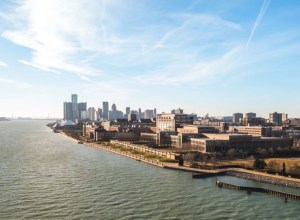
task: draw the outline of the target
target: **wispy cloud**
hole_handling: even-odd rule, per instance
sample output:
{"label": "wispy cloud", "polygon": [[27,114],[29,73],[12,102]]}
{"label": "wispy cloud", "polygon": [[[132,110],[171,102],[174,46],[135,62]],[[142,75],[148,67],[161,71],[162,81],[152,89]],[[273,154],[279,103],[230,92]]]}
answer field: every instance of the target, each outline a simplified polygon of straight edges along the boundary
{"label": "wispy cloud", "polygon": [[188,84],[192,83],[194,85],[207,84],[209,80],[211,80],[216,77],[220,77],[224,75],[229,74],[231,70],[235,67],[239,60],[240,48],[234,48],[226,53],[215,59],[202,61],[195,61],[193,57],[189,57],[194,60],[188,62],[189,58],[185,60],[180,60],[175,64],[169,65],[143,76],[136,78],[140,83],[147,84],[170,85],[177,85]]}
{"label": "wispy cloud", "polygon": [[[154,49],[161,48],[164,46],[165,42],[166,42],[172,37],[177,34],[180,34],[180,32],[190,32],[186,30],[189,30],[195,28],[202,29],[201,26],[206,27],[208,32],[212,27],[216,27],[221,29],[219,30],[230,29],[236,30],[240,31],[243,30],[242,26],[236,23],[229,21],[226,20],[216,15],[209,14],[205,14],[197,13],[199,14],[191,13],[183,13],[181,14],[175,14],[170,16],[175,19],[179,19],[182,23],[180,25],[166,32],[161,39],[160,39],[155,43],[154,48]],[[205,32],[201,34],[205,35]],[[187,39],[189,38],[188,36]]]}
{"label": "wispy cloud", "polygon": [[14,80],[5,78],[0,78],[0,84],[5,84],[12,85],[19,89],[26,89],[32,87],[32,85],[27,83]]}
{"label": "wispy cloud", "polygon": [[[103,44],[99,44],[99,37],[103,27],[97,28],[97,17],[95,17],[97,8],[104,7],[104,1],[81,1],[71,2],[63,0],[46,0],[42,2],[34,0],[19,1],[19,6],[13,11],[14,16],[6,15],[0,17],[9,18],[7,22],[13,22],[15,29],[7,30],[1,35],[5,38],[17,44],[28,48],[32,50],[32,56],[30,60],[21,59],[20,62],[26,65],[30,65],[39,69],[52,72],[71,72],[77,74],[83,78],[94,75],[100,74],[101,70],[95,68],[88,62],[84,62],[85,57],[97,52],[110,53],[113,51]],[[99,4],[103,2],[103,5]]]}
{"label": "wispy cloud", "polygon": [[253,26],[249,37],[247,42],[246,47],[248,47],[254,35],[257,28],[260,24],[263,18],[263,17],[267,10],[271,1],[272,0],[264,0],[263,4],[257,17]]}
{"label": "wispy cloud", "polygon": [[18,60],[19,62],[25,65],[31,66],[42,70],[50,72],[59,73],[58,71],[54,70],[38,64],[30,62],[23,60]]}
{"label": "wispy cloud", "polygon": [[[100,75],[104,73],[108,75],[122,71],[124,77],[136,77],[132,74],[128,76],[127,71],[145,68],[140,74],[154,70],[159,66],[172,66],[174,61],[174,54],[181,54],[190,53],[193,44],[198,46],[197,53],[202,53],[200,49],[209,44],[209,40],[225,32],[242,31],[241,25],[224,19],[218,15],[197,13],[165,14],[161,13],[157,16],[166,21],[164,25],[154,25],[151,21],[145,24],[138,21],[139,19],[127,14],[122,17],[122,11],[127,9],[125,4],[117,1],[95,0],[88,1],[82,0],[75,1],[59,0],[28,0],[18,2],[19,5],[14,12],[2,17],[9,17],[15,28],[4,31],[2,36],[19,45],[32,49],[31,58],[19,58],[18,62],[44,71],[57,73],[72,72],[84,80],[91,80],[91,77]],[[123,24],[125,22],[134,22],[132,26]],[[120,16],[117,20],[115,14]],[[197,63],[191,63],[192,67]]]}
{"label": "wispy cloud", "polygon": [[[199,13],[158,13],[156,19],[151,18],[146,22],[139,22],[139,18],[129,13],[122,14],[124,10],[129,10],[124,3],[118,1],[94,0],[87,1],[83,0],[74,1],[62,0],[27,0],[18,2],[18,6],[13,13],[1,17],[9,17],[9,22],[13,22],[14,27],[3,32],[2,36],[19,45],[29,48],[31,52],[30,57],[24,57],[17,59],[21,63],[47,72],[60,73],[68,72],[78,75],[82,80],[91,82],[93,81],[112,80],[138,79],[144,83],[155,84],[177,84],[203,81],[229,73],[228,69],[236,65],[239,44],[244,38],[239,39],[239,34],[243,32],[243,26],[235,21],[228,20],[217,14]],[[253,34],[266,9],[268,1],[265,1],[253,30]],[[163,21],[158,25],[157,20]],[[182,73],[186,76],[182,80]],[[118,18],[114,15],[118,13]]]}
{"label": "wispy cloud", "polygon": [[6,67],[7,65],[5,62],[1,61],[0,62],[0,67]]}

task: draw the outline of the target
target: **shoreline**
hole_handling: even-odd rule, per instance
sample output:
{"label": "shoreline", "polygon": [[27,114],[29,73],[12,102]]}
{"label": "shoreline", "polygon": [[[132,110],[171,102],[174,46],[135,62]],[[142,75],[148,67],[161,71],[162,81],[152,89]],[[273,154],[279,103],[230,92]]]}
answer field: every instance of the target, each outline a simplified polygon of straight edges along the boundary
{"label": "shoreline", "polygon": [[[163,168],[163,163],[148,159],[145,159],[143,156],[126,153],[119,150],[113,149],[112,147],[101,145],[94,143],[83,142],[83,146],[84,145],[98,149],[104,150],[109,152],[123,156],[129,158],[134,159],[134,160],[143,162],[159,167]],[[74,142],[78,142],[79,141],[71,137],[64,133],[60,132],[59,134],[60,134],[65,137]]]}
{"label": "shoreline", "polygon": [[[84,145],[95,148],[103,150],[122,156],[152,165],[158,167],[167,169],[171,169],[188,172],[197,173],[209,173],[217,175],[222,174],[239,178],[246,179],[258,182],[287,187],[296,188],[300,188],[300,179],[292,178],[293,177],[276,176],[271,174],[263,173],[255,171],[250,171],[245,169],[239,168],[231,168],[216,170],[217,169],[212,170],[208,170],[196,168],[192,168],[185,166],[180,166],[176,163],[161,162],[157,160],[152,160],[141,155],[131,154],[133,153],[122,152],[121,150],[115,149],[109,146],[106,146],[94,143],[83,142]],[[79,141],[61,132],[58,133],[74,142],[78,142]]]}

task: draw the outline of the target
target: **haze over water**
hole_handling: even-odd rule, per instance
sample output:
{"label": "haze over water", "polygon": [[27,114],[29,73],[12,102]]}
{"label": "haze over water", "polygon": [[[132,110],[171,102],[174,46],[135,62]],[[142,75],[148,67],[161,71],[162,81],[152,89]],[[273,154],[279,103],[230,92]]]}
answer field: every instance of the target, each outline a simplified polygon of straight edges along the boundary
{"label": "haze over water", "polygon": [[[48,121],[12,121],[0,123],[0,219],[149,219],[298,219],[300,202],[290,200],[285,204],[283,198],[259,193],[248,195],[244,192],[217,188],[215,184],[215,178],[199,179],[192,179],[190,173],[159,168],[116,155],[111,153],[75,143],[58,134],[53,133],[46,125]],[[241,184],[269,187],[269,185],[245,181],[224,176],[223,180],[230,181]],[[300,192],[296,189],[289,189],[293,192]],[[283,190],[288,190],[280,187],[274,187]]]}

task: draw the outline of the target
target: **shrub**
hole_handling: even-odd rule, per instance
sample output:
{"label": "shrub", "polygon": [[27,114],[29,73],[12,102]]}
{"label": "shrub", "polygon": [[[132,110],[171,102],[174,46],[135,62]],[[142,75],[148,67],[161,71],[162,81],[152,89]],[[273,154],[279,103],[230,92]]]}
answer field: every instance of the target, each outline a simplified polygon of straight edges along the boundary
{"label": "shrub", "polygon": [[280,163],[276,160],[271,160],[267,165],[267,170],[273,172],[280,172],[281,168],[280,167]]}
{"label": "shrub", "polygon": [[260,159],[256,158],[253,165],[254,169],[265,169],[263,168],[267,165],[266,162],[262,159]]}

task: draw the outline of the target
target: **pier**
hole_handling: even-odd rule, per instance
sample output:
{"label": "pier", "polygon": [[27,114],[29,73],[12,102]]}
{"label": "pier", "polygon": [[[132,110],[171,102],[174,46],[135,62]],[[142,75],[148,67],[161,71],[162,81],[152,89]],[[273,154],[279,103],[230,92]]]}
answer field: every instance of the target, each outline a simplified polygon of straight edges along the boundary
{"label": "pier", "polygon": [[260,192],[269,194],[277,196],[283,197],[287,200],[288,199],[299,200],[300,202],[300,195],[297,195],[289,193],[282,192],[274,190],[267,189],[255,187],[250,187],[240,186],[223,182],[217,180],[216,183],[218,187],[223,188],[223,187],[225,188],[239,190],[247,191],[248,194],[251,194],[251,192]]}
{"label": "pier", "polygon": [[197,179],[204,178],[212,177],[216,176],[225,175],[226,172],[225,171],[221,172],[222,171],[215,173],[210,172],[212,173],[194,173],[192,174],[192,178],[199,178]]}

